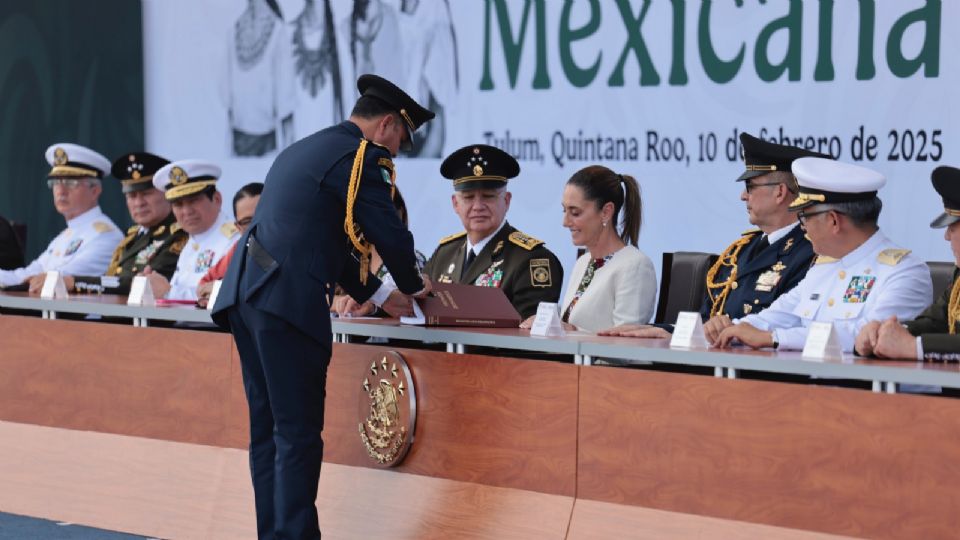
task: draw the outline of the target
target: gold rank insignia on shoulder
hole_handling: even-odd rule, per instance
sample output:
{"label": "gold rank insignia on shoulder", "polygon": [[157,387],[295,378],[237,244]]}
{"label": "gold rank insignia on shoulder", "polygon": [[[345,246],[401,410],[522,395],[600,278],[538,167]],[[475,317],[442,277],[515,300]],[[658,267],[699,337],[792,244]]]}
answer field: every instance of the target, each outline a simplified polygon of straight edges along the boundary
{"label": "gold rank insignia on shoulder", "polygon": [[166,230],[166,225],[161,225],[156,229],[158,230],[154,231],[153,236],[161,236]]}
{"label": "gold rank insignia on shoulder", "polygon": [[877,259],[880,263],[891,266],[894,266],[900,263],[902,259],[912,252],[911,250],[905,249],[886,249],[879,253]]}
{"label": "gold rank insignia on shoulder", "polygon": [[134,224],[136,225],[133,225],[127,229],[127,233],[128,235],[137,233],[139,229],[139,225]]}
{"label": "gold rank insignia on shoulder", "polygon": [[220,227],[220,231],[225,237],[229,238],[238,232],[237,228],[232,222],[226,222]]}
{"label": "gold rank insignia on shoulder", "polygon": [[98,221],[93,223],[93,227],[97,233],[102,233],[109,232],[113,230],[113,226],[104,222]]}
{"label": "gold rank insignia on shoulder", "polygon": [[170,225],[170,233],[173,234],[177,233],[177,232],[182,230],[182,228],[178,222],[176,222]]}
{"label": "gold rank insignia on shoulder", "polygon": [[552,287],[552,278],[550,270],[550,263],[549,259],[543,258],[541,259],[531,259],[529,265],[531,276],[531,284],[535,287]]}
{"label": "gold rank insignia on shoulder", "polygon": [[819,255],[814,262],[815,265],[823,264],[827,264],[834,263],[838,261],[838,259],[823,255]]}
{"label": "gold rank insignia on shoulder", "polygon": [[515,231],[508,236],[510,242],[524,248],[524,249],[531,250],[544,243],[543,241],[530,236],[519,231]]}
{"label": "gold rank insignia on shoulder", "polygon": [[178,255],[182,252],[183,248],[185,247],[189,237],[184,236],[178,240],[173,243],[170,248],[171,253]]}
{"label": "gold rank insignia on shoulder", "polygon": [[460,231],[462,232],[455,233],[444,237],[440,239],[439,244],[442,245],[446,244],[463,237],[467,235],[465,231]]}
{"label": "gold rank insignia on shoulder", "polygon": [[748,230],[741,233],[741,236],[746,236],[750,235],[751,236],[762,232],[761,229],[757,228],[753,228]]}

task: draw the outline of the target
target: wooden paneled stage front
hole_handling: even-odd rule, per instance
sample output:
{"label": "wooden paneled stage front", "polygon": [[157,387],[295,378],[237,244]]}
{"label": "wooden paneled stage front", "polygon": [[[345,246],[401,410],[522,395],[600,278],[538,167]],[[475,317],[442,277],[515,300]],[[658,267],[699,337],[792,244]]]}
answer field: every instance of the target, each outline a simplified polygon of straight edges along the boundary
{"label": "wooden paneled stage front", "polygon": [[[346,538],[397,537],[583,538],[692,536],[798,538],[803,531],[876,538],[953,538],[960,526],[960,400],[761,381],[722,379],[698,375],[398,348],[410,367],[419,399],[415,441],[401,466],[378,471],[358,437],[359,396],[365,371],[386,349],[373,345],[336,344],[328,378],[324,470],[319,501],[325,536]],[[232,455],[230,483],[249,484],[242,466],[247,437],[247,417],[236,351],[228,334],[179,329],[150,328],[0,315],[0,418],[6,426],[0,432],[31,433],[15,425],[52,426],[67,445],[52,462],[70,464],[69,440],[76,438],[79,453],[90,437],[134,436],[143,446],[109,462],[120,470],[156,470],[148,439],[177,448],[201,445]],[[29,463],[17,450],[32,443],[6,440],[0,445],[0,471],[20,471],[19,482],[0,484],[0,505],[29,504],[10,485],[28,494],[31,475],[8,462]],[[172,468],[188,479],[210,474],[217,467],[174,461]],[[38,497],[67,496],[78,487],[65,485],[39,492]],[[660,511],[691,514],[688,530]],[[171,479],[169,474],[156,479],[157,490]],[[43,438],[42,449],[56,443]]]}

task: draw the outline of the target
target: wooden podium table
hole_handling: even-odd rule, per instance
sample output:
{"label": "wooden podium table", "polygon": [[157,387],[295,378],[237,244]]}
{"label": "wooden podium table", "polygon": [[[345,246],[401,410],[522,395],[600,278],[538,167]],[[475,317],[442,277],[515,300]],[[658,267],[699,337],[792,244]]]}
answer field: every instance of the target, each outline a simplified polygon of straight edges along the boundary
{"label": "wooden podium table", "polygon": [[[329,371],[324,437],[330,476],[320,497],[335,497],[344,515],[363,515],[364,508],[380,508],[374,519],[343,519],[335,524],[348,538],[380,534],[381,519],[402,523],[407,536],[444,536],[443,531],[477,530],[490,537],[550,538],[629,537],[646,523],[645,511],[656,509],[809,531],[876,538],[952,538],[960,526],[960,401],[954,399],[697,375],[417,349],[396,349],[409,364],[419,400],[415,440],[404,462],[383,472],[366,454],[358,434],[358,393],[365,370],[387,347],[338,342]],[[228,333],[0,315],[0,420],[21,423],[241,449],[247,445],[247,416],[237,355]],[[632,343],[621,339],[573,339],[575,348],[552,341],[553,350],[609,352]],[[689,352],[695,365],[705,355],[716,354],[716,362],[794,361],[790,356],[761,353],[732,355]],[[520,331],[478,332],[463,340],[483,344],[522,339]],[[643,349],[652,360],[681,352],[646,343]],[[955,381],[957,366],[945,366],[940,380]],[[916,380],[936,380],[936,368]]]}

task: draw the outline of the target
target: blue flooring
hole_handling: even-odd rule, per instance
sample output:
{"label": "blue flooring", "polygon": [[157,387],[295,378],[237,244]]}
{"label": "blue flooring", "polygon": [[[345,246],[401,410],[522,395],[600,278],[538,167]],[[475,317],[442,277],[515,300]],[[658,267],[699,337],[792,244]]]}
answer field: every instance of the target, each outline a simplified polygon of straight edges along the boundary
{"label": "blue flooring", "polygon": [[146,537],[118,532],[71,524],[62,524],[58,522],[49,520],[5,513],[0,512],[0,540],[126,540],[145,539]]}

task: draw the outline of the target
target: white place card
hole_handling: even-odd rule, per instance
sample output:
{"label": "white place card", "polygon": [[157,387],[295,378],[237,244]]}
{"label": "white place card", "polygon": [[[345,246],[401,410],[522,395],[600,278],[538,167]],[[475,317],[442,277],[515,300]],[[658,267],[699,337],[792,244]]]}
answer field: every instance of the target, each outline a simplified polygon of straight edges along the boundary
{"label": "white place card", "polygon": [[554,337],[562,337],[566,335],[559,314],[559,307],[557,303],[544,302],[540,302],[538,306],[538,310],[530,331],[531,336]]}
{"label": "white place card", "polygon": [[65,299],[69,298],[63,279],[59,271],[47,271],[40,295],[42,299]]}
{"label": "white place card", "polygon": [[206,309],[209,311],[212,311],[219,293],[222,284],[222,280],[217,280],[213,282],[211,292],[209,296]]}
{"label": "white place card", "polygon": [[146,276],[135,276],[132,282],[130,293],[128,297],[127,304],[133,306],[156,306],[155,297],[151,286],[149,280]]}
{"label": "white place card", "polygon": [[670,344],[670,348],[709,348],[710,344],[706,338],[700,313],[696,312],[679,312]]}
{"label": "white place card", "polygon": [[829,360],[842,360],[843,356],[839,338],[832,324],[828,322],[813,322],[810,326],[802,354],[803,357],[808,359]]}

